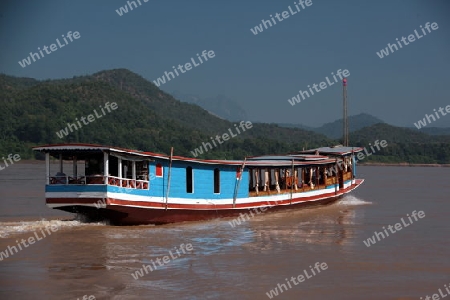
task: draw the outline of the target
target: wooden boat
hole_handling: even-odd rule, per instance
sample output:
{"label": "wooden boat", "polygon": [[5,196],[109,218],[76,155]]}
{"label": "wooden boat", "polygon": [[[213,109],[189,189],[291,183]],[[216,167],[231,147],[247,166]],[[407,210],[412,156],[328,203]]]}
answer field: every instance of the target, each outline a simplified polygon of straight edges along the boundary
{"label": "wooden boat", "polygon": [[[355,154],[364,149],[338,146],[314,149],[283,155],[249,157],[243,160],[205,160],[146,152],[92,144],[55,144],[34,147],[33,150],[45,154],[46,170],[45,198],[48,207],[83,215],[93,220],[106,219],[117,225],[162,224],[185,221],[193,221],[236,216],[257,209],[271,211],[326,204],[336,201],[359,186],[365,180],[356,178],[356,167]],[[70,162],[68,170],[63,169]]]}

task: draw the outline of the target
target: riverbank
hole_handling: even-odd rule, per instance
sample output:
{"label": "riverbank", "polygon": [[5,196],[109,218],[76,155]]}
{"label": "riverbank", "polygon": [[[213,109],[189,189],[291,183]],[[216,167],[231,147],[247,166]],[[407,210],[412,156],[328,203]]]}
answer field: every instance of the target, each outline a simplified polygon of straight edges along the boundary
{"label": "riverbank", "polygon": [[450,167],[450,164],[420,164],[400,163],[378,163],[375,162],[371,163],[359,163],[358,166],[390,166],[417,167]]}

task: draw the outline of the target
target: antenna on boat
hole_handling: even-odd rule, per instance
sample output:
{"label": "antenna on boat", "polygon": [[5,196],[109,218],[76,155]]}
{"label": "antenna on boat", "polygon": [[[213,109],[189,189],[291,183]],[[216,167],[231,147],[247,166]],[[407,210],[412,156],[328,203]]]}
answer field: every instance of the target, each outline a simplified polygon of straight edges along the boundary
{"label": "antenna on boat", "polygon": [[345,78],[343,78],[343,146],[344,146],[348,147],[349,143],[348,126],[347,104],[347,79]]}

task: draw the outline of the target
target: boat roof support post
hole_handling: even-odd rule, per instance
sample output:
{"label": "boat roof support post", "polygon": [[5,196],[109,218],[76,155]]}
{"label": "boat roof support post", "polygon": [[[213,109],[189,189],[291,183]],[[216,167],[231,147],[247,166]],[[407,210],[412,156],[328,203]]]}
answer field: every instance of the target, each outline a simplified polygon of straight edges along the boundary
{"label": "boat roof support post", "polygon": [[242,176],[245,166],[247,157],[245,157],[245,158],[240,171],[239,173],[239,177],[237,177],[237,182],[235,186],[235,189],[233,199],[233,208],[235,208],[236,201]]}
{"label": "boat roof support post", "polygon": [[73,157],[73,174],[72,174],[74,179],[76,180],[77,176],[77,157],[75,154]]}
{"label": "boat roof support post", "polygon": [[337,195],[338,179],[339,170],[338,161],[337,157],[336,156],[335,169],[335,178],[334,182],[335,188],[335,195]]}
{"label": "boat roof support post", "polygon": [[319,179],[320,171],[319,166],[317,166],[315,171],[316,183],[317,188],[320,189],[320,183]]}
{"label": "boat roof support post", "polygon": [[108,184],[109,168],[109,157],[108,152],[104,151],[103,153],[104,169],[104,176],[105,184]]}
{"label": "boat roof support post", "polygon": [[302,187],[302,192],[306,191],[305,190],[304,182],[305,178],[305,168],[300,168],[301,170],[301,182],[300,180]]}
{"label": "boat roof support post", "polygon": [[356,177],[356,162],[354,152],[352,147],[352,153],[351,157],[352,161],[352,179],[355,179]]}
{"label": "boat roof support post", "polygon": [[[294,160],[292,159],[291,171],[290,175],[291,179],[291,183],[290,200],[290,205],[292,205],[293,191],[295,179],[294,170]],[[286,181],[287,183],[287,178]]]}
{"label": "boat roof support post", "polygon": [[49,185],[50,169],[50,153],[48,152],[46,152],[45,155],[46,174],[46,185]]}
{"label": "boat roof support post", "polygon": [[259,170],[260,169],[256,168],[254,170],[255,182],[256,180],[255,186],[255,190],[257,196],[259,192]]}
{"label": "boat roof support post", "polygon": [[136,161],[132,161],[132,179],[135,180],[136,180]]}
{"label": "boat roof support post", "polygon": [[279,169],[274,169],[275,181],[275,186],[278,194],[280,194],[281,190],[280,192],[279,179]]}
{"label": "boat roof support post", "polygon": [[63,173],[63,162],[62,153],[60,153],[59,156],[59,172]]}
{"label": "boat roof support post", "polygon": [[168,178],[167,189],[165,205],[165,210],[169,209],[168,208],[168,200],[170,189],[171,170],[172,166],[173,154],[173,147],[171,147],[170,158],[168,174]]}

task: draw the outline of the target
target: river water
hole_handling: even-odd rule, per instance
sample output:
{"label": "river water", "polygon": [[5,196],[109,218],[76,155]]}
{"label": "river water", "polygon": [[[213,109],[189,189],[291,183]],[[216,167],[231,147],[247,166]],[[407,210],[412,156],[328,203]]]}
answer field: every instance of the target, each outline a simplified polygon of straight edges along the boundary
{"label": "river water", "polygon": [[[0,251],[9,255],[0,257],[0,299],[84,299],[133,299],[271,299],[420,299],[441,292],[446,294],[445,285],[450,283],[449,235],[450,168],[404,167],[358,167],[358,177],[366,179],[365,183],[338,203],[319,208],[263,213],[235,227],[230,226],[231,219],[219,219],[206,222],[194,222],[157,226],[115,227],[100,223],[82,223],[74,215],[46,208],[44,197],[44,165],[24,163],[10,166],[0,172]],[[363,243],[377,232],[401,222],[402,229],[381,238],[369,247]],[[415,220],[412,216],[413,211],[424,211],[425,217]],[[25,246],[18,246],[22,239],[30,242]]]}

